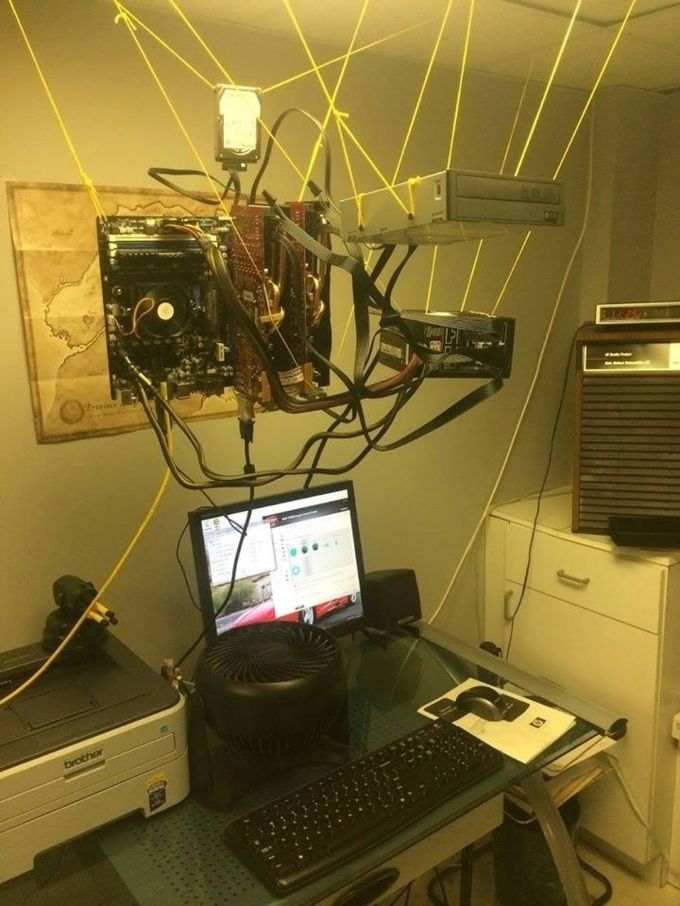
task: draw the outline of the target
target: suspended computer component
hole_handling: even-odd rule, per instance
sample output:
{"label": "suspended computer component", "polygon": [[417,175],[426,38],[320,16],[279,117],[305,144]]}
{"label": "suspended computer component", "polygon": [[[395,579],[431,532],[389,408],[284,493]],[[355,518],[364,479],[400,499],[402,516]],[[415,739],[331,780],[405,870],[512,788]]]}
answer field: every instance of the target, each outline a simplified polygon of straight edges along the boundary
{"label": "suspended computer component", "polygon": [[342,200],[340,204],[340,233],[344,240],[410,245],[451,243],[503,234],[518,226],[558,226],[564,223],[564,187],[560,182],[547,178],[534,178],[447,169],[421,178],[410,179],[397,185]]}
{"label": "suspended computer component", "polygon": [[[267,376],[274,371],[290,396],[304,398],[319,394],[330,378],[323,360],[330,353],[329,280],[320,263],[294,240],[280,238],[276,231],[276,221],[267,207],[242,204],[233,207],[231,217],[189,218],[119,216],[99,219],[99,253],[105,314],[107,351],[112,398],[131,404],[137,399],[135,368],[157,389],[162,386],[170,399],[186,397],[191,394],[220,395],[230,387],[254,405],[274,406]],[[316,203],[295,203],[285,206],[291,217],[314,236],[320,233],[323,217]],[[216,248],[234,286],[236,299],[226,298],[206,257],[205,246]],[[259,350],[234,314],[236,302],[260,337]]]}

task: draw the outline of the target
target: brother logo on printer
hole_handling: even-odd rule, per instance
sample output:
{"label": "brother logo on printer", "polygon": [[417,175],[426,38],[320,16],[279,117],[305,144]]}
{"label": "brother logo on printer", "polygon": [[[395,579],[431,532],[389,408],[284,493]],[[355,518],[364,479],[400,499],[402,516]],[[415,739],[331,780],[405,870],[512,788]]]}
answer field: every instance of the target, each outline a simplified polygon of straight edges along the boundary
{"label": "brother logo on printer", "polygon": [[101,757],[103,748],[99,748],[99,749],[86,752],[73,759],[68,759],[64,761],[64,768],[67,770],[81,765],[89,761]]}

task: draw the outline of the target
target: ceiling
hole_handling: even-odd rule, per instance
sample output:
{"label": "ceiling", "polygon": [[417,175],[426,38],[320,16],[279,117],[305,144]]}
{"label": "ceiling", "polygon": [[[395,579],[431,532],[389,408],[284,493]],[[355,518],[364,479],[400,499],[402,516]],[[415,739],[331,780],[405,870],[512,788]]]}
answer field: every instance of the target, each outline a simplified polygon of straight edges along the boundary
{"label": "ceiling", "polygon": [[[470,68],[519,79],[545,79],[551,71],[578,0],[475,0],[467,63]],[[637,0],[616,50],[606,70],[602,85],[623,85],[663,92],[680,91],[680,0]],[[374,52],[426,63],[430,58],[449,0],[370,0],[355,45],[361,46],[408,28],[374,48]],[[556,83],[579,88],[590,88],[598,74],[632,0],[583,0],[555,77]],[[232,22],[271,33],[286,34],[299,39],[284,0],[249,0],[245,3],[234,3],[223,0],[179,0],[181,9],[190,20]],[[305,38],[344,50],[348,48],[364,0],[289,0]],[[437,64],[457,68],[460,64],[471,0],[453,0],[437,56]],[[168,0],[128,0],[129,8],[140,15],[145,8],[175,14]],[[301,45],[301,64],[307,62]]]}

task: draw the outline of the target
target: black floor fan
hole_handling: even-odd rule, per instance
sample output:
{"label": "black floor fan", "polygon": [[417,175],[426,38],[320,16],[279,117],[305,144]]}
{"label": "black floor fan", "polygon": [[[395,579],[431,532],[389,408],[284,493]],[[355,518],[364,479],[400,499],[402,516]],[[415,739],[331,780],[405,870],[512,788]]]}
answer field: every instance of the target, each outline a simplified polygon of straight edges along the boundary
{"label": "black floor fan", "polygon": [[348,750],[345,661],[336,639],[323,629],[302,623],[270,622],[232,629],[204,651],[196,670],[195,689],[190,697],[189,743],[192,792],[199,801],[212,807],[225,808],[258,784],[274,775],[316,762],[341,764]]}

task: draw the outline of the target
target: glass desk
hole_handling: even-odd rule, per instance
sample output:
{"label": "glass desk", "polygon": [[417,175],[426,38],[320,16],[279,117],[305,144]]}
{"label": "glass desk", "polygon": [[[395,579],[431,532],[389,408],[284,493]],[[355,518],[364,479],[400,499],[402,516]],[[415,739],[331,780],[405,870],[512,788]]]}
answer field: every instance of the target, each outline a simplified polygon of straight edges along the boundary
{"label": "glass desk", "polygon": [[626,721],[593,705],[570,697],[564,690],[524,673],[489,654],[427,626],[420,626],[420,636],[404,630],[375,642],[360,635],[342,641],[348,664],[348,756],[354,759],[395,739],[424,723],[417,709],[471,676],[494,683],[493,675],[578,716],[575,725],[564,737],[527,765],[506,757],[502,769],[438,806],[436,810],[326,876],[282,898],[265,888],[224,844],[223,831],[226,821],[333,769],[334,765],[302,758],[298,765],[268,777],[226,811],[207,808],[192,798],[147,820],[135,814],[39,856],[33,871],[0,886],[0,906],[73,906],[82,902],[92,906],[173,906],[181,904],[233,904],[239,906],[329,904],[371,903],[372,899],[353,899],[349,892],[363,890],[367,880],[396,867],[400,874],[388,891],[395,891],[415,877],[489,833],[502,819],[503,792],[512,785],[521,784],[545,830],[570,906],[589,904],[571,840],[541,781],[540,768],[601,732],[617,735],[624,731]]}

